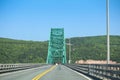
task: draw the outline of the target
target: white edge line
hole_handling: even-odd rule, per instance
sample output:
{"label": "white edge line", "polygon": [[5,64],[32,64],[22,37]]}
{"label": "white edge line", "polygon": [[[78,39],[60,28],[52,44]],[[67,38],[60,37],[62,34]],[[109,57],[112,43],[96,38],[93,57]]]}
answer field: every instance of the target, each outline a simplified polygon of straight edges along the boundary
{"label": "white edge line", "polygon": [[89,80],[94,80],[90,78],[85,75],[78,72],[74,70],[73,70],[70,68],[66,66],[64,67],[66,67],[70,70],[80,75]]}

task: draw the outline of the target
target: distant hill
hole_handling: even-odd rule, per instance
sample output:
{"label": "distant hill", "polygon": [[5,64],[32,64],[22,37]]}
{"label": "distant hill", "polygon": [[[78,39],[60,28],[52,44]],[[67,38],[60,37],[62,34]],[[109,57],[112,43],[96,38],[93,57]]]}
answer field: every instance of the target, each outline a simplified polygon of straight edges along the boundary
{"label": "distant hill", "polygon": [[46,58],[48,45],[47,41],[43,42],[35,41],[31,41],[17,40],[5,38],[0,38],[0,63],[28,63],[26,62],[33,63],[41,63],[45,62]]}
{"label": "distant hill", "polygon": [[[46,62],[47,53],[48,49],[48,41],[43,41],[45,42],[39,41],[29,41],[19,40],[4,38],[0,38],[0,63],[28,63],[26,62],[33,63],[41,63]],[[77,60],[86,60],[90,59],[97,60],[106,60],[107,51],[106,40],[106,36],[94,36],[92,37],[77,37],[71,38],[72,50],[71,54],[72,62],[75,62]],[[120,62],[120,36],[110,36],[111,52],[111,60],[115,61]],[[68,58],[68,46],[66,47],[67,53],[67,60]],[[66,39],[66,43],[68,43],[68,39]]]}
{"label": "distant hill", "polygon": [[[71,43],[73,44],[72,49],[72,58],[73,62],[77,60],[82,60],[80,59],[85,60],[91,59],[96,60],[106,60],[107,51],[107,47],[106,45],[107,43],[106,36],[96,36],[92,37],[79,37],[71,38]],[[120,62],[120,36],[110,36],[110,47],[111,51],[110,49],[111,60],[115,61]]]}

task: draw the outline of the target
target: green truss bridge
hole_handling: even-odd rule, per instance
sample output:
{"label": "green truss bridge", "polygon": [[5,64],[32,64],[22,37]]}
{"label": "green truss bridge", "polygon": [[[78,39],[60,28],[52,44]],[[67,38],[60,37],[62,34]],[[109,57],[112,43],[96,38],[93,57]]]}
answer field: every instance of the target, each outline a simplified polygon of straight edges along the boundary
{"label": "green truss bridge", "polygon": [[48,64],[62,63],[63,64],[67,62],[66,59],[66,49],[64,35],[64,29],[62,28],[51,28],[50,38],[48,50],[47,63]]}

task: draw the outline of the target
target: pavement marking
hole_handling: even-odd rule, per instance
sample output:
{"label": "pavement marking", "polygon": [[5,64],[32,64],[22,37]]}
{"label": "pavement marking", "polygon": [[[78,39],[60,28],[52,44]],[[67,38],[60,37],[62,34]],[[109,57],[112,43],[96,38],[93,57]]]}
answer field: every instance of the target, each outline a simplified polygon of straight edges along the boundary
{"label": "pavement marking", "polygon": [[45,71],[39,74],[32,79],[33,80],[38,80],[46,74],[51,71],[57,66],[55,65]]}

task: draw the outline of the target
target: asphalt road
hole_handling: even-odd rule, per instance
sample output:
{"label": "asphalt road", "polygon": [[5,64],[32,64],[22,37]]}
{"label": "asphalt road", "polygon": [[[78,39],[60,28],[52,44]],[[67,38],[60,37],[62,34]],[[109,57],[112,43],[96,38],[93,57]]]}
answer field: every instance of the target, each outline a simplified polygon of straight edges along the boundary
{"label": "asphalt road", "polygon": [[[58,65],[54,67],[53,66],[52,70],[50,65],[48,66],[46,66],[35,68],[24,70],[13,72],[6,73],[2,74],[0,74],[0,80],[90,80],[89,78],[85,76],[70,69],[65,66],[61,65]],[[34,79],[36,76],[40,77],[42,77],[38,79]]]}
{"label": "asphalt road", "polygon": [[43,66],[41,67],[29,69],[18,71],[6,73],[0,74],[0,80],[31,80],[37,75],[45,71],[45,70],[50,68],[52,66]]}
{"label": "asphalt road", "polygon": [[41,78],[38,80],[91,80],[91,79],[84,75],[75,71],[74,71],[67,67],[62,65],[58,65],[57,67],[45,75]]}

